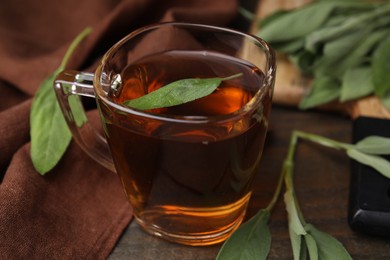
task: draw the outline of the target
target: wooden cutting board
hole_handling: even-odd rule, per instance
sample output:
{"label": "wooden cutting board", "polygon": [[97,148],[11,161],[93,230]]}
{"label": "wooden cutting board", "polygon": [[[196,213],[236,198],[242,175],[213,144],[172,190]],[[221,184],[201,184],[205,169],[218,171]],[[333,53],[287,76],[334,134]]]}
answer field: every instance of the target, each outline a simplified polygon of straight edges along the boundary
{"label": "wooden cutting board", "polygon": [[[298,69],[290,63],[286,57],[281,54],[277,54],[277,68],[274,95],[274,103],[293,106],[297,106],[301,99],[308,91],[310,87],[311,79],[302,76]],[[348,114],[353,119],[359,116],[364,116],[390,119],[390,110],[383,106],[379,99],[373,96],[372,96],[345,103],[333,102],[320,107],[320,109],[333,110]],[[301,6],[310,2],[310,0],[259,0],[256,13],[258,20],[280,9],[292,9]],[[256,21],[251,26],[250,32],[255,35],[259,29]]]}

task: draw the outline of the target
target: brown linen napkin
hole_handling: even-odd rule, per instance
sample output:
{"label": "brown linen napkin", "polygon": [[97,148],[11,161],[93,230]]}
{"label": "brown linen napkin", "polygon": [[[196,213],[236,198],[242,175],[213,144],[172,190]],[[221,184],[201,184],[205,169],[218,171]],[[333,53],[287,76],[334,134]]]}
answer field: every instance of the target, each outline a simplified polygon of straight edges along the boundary
{"label": "brown linen napkin", "polygon": [[[131,209],[126,199],[116,175],[106,170],[91,159],[73,142],[58,166],[44,176],[40,176],[33,168],[30,157],[29,130],[29,113],[32,97],[42,80],[57,68],[71,40],[87,26],[92,26],[93,32],[77,49],[68,67],[74,69],[93,68],[100,57],[114,43],[138,27],[160,21],[182,21],[223,25],[227,25],[236,14],[237,0],[169,0],[165,1],[149,0],[69,0],[65,1],[37,0],[27,0],[22,3],[12,0],[2,0],[0,5],[0,185],[0,259],[102,259],[106,258],[111,251],[120,235],[131,219]],[[89,119],[96,120],[96,116]]]}

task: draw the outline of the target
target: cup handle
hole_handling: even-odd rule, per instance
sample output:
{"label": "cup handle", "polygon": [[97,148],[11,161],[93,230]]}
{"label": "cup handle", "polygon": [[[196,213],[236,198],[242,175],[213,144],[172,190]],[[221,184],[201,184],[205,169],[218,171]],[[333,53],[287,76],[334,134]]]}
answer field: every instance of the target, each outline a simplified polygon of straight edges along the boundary
{"label": "cup handle", "polygon": [[[99,133],[86,119],[85,111],[80,101],[79,96],[83,96],[95,98],[95,94],[93,86],[93,82],[94,74],[76,71],[67,70],[59,73],[54,82],[54,86],[58,102],[61,108],[62,112],[74,139],[83,150],[92,158],[103,166],[113,172],[116,172],[109,149],[107,142],[104,136]],[[76,108],[77,110],[77,114],[73,113]]]}

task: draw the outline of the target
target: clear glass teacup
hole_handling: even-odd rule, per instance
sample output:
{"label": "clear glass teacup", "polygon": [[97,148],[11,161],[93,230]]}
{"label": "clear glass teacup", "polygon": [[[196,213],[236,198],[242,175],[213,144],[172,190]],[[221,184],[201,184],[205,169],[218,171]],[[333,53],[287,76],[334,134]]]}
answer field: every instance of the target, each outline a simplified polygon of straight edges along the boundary
{"label": "clear glass teacup", "polygon": [[[162,23],[148,26],[135,31],[114,45],[104,56],[95,73],[64,71],[55,80],[56,94],[64,115],[75,140],[92,158],[118,175],[134,212],[135,220],[148,232],[174,242],[191,245],[208,245],[224,241],[242,222],[252,191],[252,181],[258,170],[267,130],[275,76],[275,61],[274,52],[268,44],[259,38],[230,29],[198,24],[174,23]],[[214,93],[184,104],[147,110],[142,110],[126,106],[125,101],[140,97],[178,80],[193,78],[224,78],[239,74],[234,78],[222,81]],[[76,95],[95,98],[101,120],[104,136],[95,131],[88,122],[80,124],[75,119],[70,101]]]}

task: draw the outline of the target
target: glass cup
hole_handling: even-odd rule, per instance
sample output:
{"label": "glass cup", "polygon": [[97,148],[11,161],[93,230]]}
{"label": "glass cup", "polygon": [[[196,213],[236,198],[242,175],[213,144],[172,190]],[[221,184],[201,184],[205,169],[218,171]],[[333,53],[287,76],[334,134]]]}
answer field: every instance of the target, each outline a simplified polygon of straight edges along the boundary
{"label": "glass cup", "polygon": [[[247,34],[229,29],[206,25],[181,23],[163,23],[148,26],[135,31],[114,45],[104,56],[94,74],[67,70],[60,73],[54,83],[58,100],[74,139],[92,158],[118,175],[131,206],[136,220],[145,231],[168,240],[189,245],[208,245],[224,241],[242,222],[252,191],[251,183],[259,169],[259,165],[267,130],[275,76],[275,59],[273,50],[264,40]],[[139,97],[174,81],[191,78],[224,78],[237,74],[234,78],[223,80],[215,91],[210,95],[182,105],[148,110],[140,110],[124,105],[124,101]],[[78,119],[85,111],[76,108],[78,95],[95,98],[104,134],[100,134],[87,122]]]}

